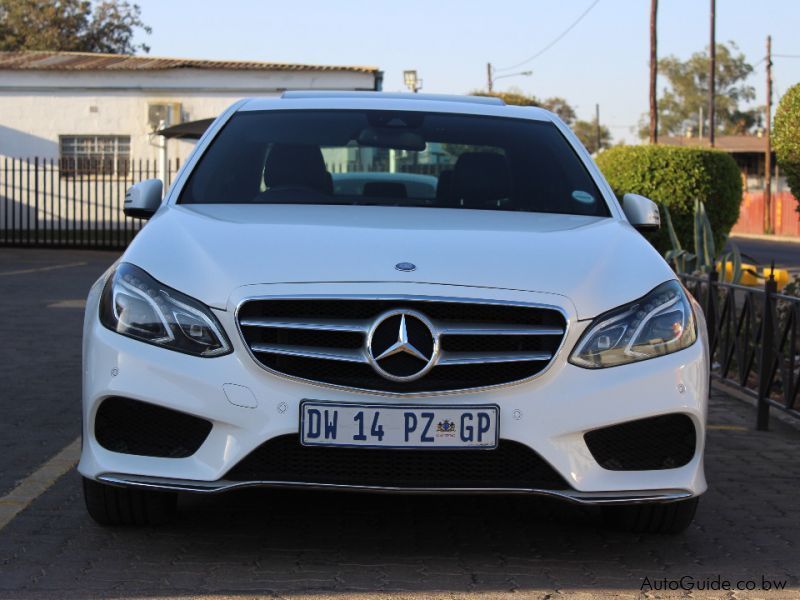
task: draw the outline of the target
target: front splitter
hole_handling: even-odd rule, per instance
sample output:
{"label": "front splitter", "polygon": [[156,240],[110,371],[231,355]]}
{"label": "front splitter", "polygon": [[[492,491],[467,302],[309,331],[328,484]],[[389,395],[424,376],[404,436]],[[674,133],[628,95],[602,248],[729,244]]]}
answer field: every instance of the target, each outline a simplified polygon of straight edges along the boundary
{"label": "front splitter", "polygon": [[475,495],[490,494],[505,495],[518,494],[535,495],[555,498],[583,505],[607,505],[673,502],[692,498],[690,491],[678,489],[601,492],[583,492],[575,490],[556,490],[533,488],[481,487],[477,488],[380,486],[286,481],[236,481],[220,480],[208,482],[200,481],[107,473],[98,476],[96,480],[115,486],[163,491],[214,494],[249,488],[276,488],[378,493],[417,494],[440,494],[445,495],[468,494]]}

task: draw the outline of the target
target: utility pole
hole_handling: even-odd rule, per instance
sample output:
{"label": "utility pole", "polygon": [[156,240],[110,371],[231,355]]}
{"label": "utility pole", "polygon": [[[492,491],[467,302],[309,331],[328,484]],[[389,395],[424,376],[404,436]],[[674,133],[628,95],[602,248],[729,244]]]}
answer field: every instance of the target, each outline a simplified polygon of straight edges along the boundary
{"label": "utility pole", "polygon": [[596,144],[596,148],[595,153],[599,152],[601,148],[601,137],[600,120],[599,103],[596,103],[595,128]]}
{"label": "utility pole", "polygon": [[658,0],[651,0],[650,23],[650,123],[649,140],[650,144],[656,144],[658,141],[658,118],[657,95],[657,29],[656,25]]}
{"label": "utility pole", "polygon": [[492,65],[489,61],[487,64],[487,90],[489,94],[493,94],[493,72]]}
{"label": "utility pole", "polygon": [[715,23],[715,0],[710,0],[710,40],[709,55],[708,94],[709,144],[712,149],[715,145],[715,84],[716,62]]}
{"label": "utility pole", "polygon": [[767,36],[766,49],[766,98],[765,133],[766,140],[765,161],[765,184],[764,223],[763,225],[764,233],[769,234],[773,233],[772,218],[772,191],[771,130],[772,87],[771,36]]}

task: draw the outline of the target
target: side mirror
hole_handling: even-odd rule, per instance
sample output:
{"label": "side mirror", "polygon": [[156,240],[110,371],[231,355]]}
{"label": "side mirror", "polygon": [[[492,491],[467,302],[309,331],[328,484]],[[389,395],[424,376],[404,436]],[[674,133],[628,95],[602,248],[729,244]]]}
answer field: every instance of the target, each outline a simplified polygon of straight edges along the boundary
{"label": "side mirror", "polygon": [[125,195],[123,212],[128,217],[132,217],[148,219],[157,211],[162,202],[163,188],[163,182],[159,179],[148,179],[135,184],[128,189]]}
{"label": "side mirror", "polygon": [[637,194],[624,194],[622,201],[623,212],[632,226],[641,232],[655,231],[660,228],[660,213],[657,204],[648,198]]}

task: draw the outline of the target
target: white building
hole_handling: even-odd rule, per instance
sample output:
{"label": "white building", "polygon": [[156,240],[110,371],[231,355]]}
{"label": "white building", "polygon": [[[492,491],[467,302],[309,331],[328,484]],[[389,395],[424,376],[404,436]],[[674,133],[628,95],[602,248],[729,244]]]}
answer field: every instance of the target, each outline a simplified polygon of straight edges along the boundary
{"label": "white building", "polygon": [[[216,116],[235,100],[247,96],[273,96],[288,90],[380,90],[383,75],[376,67],[303,65],[260,62],[201,60],[62,52],[0,52],[0,157],[62,159],[62,165],[100,164],[106,174],[127,158],[149,160],[164,158],[160,148],[164,140],[152,133],[158,128]],[[166,153],[172,158],[185,159],[192,146],[191,142],[170,139]]]}

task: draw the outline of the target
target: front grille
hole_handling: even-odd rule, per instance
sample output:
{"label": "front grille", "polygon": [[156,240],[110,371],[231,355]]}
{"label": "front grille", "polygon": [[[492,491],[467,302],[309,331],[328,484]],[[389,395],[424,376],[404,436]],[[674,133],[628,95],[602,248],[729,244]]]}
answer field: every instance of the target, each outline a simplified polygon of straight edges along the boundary
{"label": "front grille", "polygon": [[209,421],[177,411],[123,397],[112,397],[104,400],[98,409],[95,420],[95,437],[100,445],[110,451],[145,456],[172,458],[185,458],[195,453],[206,439],[213,426]]}
{"label": "front grille", "polygon": [[[373,300],[351,299],[267,299],[246,301],[238,311],[238,321],[245,342],[261,365],[276,372],[310,381],[364,390],[397,393],[417,393],[469,389],[518,381],[534,376],[546,368],[561,345],[566,326],[565,316],[557,310],[544,307],[476,302],[401,298]],[[371,327],[381,315],[393,310],[412,310],[428,319],[439,337],[441,353],[435,366],[418,380],[394,381],[381,375],[371,365],[367,355],[366,340]],[[418,368],[413,359],[402,354],[386,360],[395,362],[395,368],[412,373]]]}
{"label": "front grille", "polygon": [[297,435],[283,435],[275,438],[261,445],[230,470],[224,479],[232,481],[268,481],[292,483],[331,484],[361,486],[385,486],[407,488],[529,488],[563,490],[569,487],[552,467],[534,451],[523,445],[512,441],[501,440],[497,448],[492,450],[413,450],[344,448],[338,447],[310,447],[302,446]]}
{"label": "front grille", "polygon": [[670,414],[627,422],[591,431],[584,434],[585,441],[594,458],[603,468],[616,471],[657,470],[676,468],[686,465],[692,460],[696,449],[696,431],[691,418],[684,414]]}

